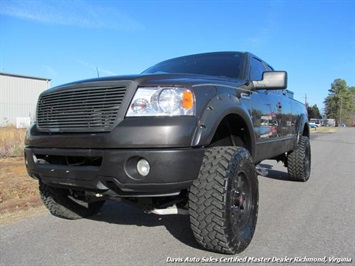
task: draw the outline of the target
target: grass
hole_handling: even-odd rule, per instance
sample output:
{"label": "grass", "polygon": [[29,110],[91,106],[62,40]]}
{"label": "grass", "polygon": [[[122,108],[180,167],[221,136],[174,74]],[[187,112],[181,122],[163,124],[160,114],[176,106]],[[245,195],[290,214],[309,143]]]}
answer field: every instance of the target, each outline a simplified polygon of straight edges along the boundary
{"label": "grass", "polygon": [[0,127],[0,158],[11,157],[16,157],[23,156],[24,142],[24,140],[26,129],[17,129],[17,128],[13,126],[10,126],[6,127]]}
{"label": "grass", "polygon": [[35,180],[28,176],[23,156],[22,157],[0,158],[0,188],[1,186],[0,195],[0,225],[6,221],[12,221],[14,217],[19,217],[20,213],[24,217],[28,215],[35,207],[42,206],[42,203],[38,191],[38,181]]}
{"label": "grass", "polygon": [[319,127],[315,129],[314,128],[310,129],[312,131],[310,132],[326,133],[333,133],[337,131],[339,129],[335,127]]}

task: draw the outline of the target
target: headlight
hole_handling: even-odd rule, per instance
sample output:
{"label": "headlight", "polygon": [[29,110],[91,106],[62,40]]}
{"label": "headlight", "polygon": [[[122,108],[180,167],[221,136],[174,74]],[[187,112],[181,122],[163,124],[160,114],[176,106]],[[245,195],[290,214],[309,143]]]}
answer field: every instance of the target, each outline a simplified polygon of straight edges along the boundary
{"label": "headlight", "polygon": [[128,110],[126,115],[127,117],[138,116],[195,116],[195,98],[193,92],[190,90],[185,88],[171,87],[142,87],[137,90]]}

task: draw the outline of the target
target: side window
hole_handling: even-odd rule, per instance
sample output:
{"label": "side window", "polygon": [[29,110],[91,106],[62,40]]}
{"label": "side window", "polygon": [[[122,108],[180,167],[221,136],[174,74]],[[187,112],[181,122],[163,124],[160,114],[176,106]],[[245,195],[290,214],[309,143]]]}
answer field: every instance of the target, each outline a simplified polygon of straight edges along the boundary
{"label": "side window", "polygon": [[266,71],[265,67],[264,66],[261,61],[256,58],[252,57],[251,59],[250,66],[249,79],[252,80],[262,80],[262,75],[264,71]]}

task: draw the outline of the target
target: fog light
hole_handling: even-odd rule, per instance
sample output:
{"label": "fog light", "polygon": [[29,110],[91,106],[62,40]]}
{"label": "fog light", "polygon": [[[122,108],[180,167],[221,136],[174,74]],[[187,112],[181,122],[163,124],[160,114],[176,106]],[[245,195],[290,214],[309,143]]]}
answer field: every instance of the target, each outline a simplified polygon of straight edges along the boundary
{"label": "fog light", "polygon": [[142,176],[147,176],[149,174],[150,170],[150,166],[147,160],[143,159],[140,159],[137,164],[137,169],[138,173]]}

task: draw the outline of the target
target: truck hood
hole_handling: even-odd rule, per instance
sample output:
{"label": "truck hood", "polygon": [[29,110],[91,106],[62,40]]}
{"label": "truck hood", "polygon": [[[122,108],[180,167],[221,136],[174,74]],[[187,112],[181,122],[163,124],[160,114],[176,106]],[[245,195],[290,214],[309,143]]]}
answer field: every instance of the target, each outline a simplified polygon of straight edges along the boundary
{"label": "truck hood", "polygon": [[119,83],[126,82],[133,83],[137,86],[179,86],[184,85],[182,86],[207,85],[218,85],[238,87],[244,85],[245,81],[233,79],[225,77],[219,77],[203,75],[187,74],[135,74],[137,75],[114,76],[98,78],[83,80],[65,84],[51,88],[45,91],[45,93],[51,93],[56,91],[65,90],[69,88],[82,87],[86,85],[97,85],[101,84],[108,83],[112,84],[116,82]]}

